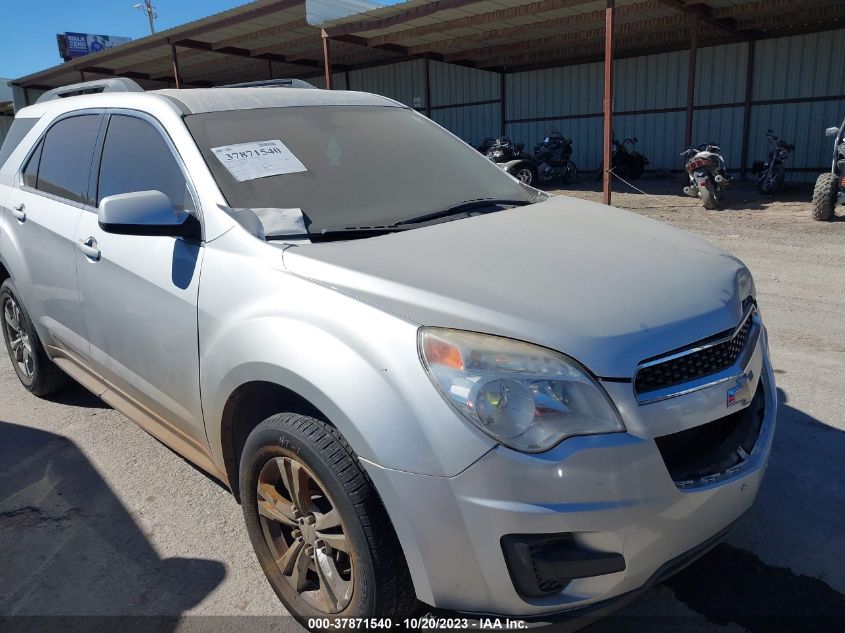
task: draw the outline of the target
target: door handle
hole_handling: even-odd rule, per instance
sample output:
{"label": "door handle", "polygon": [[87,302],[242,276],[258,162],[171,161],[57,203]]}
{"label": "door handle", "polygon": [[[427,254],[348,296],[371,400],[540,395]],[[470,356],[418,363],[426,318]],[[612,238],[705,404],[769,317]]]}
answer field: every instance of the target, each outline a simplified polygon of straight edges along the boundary
{"label": "door handle", "polygon": [[26,220],[25,205],[21,203],[10,210],[12,214],[18,221],[22,222]]}
{"label": "door handle", "polygon": [[97,242],[94,237],[89,237],[88,239],[79,241],[79,245],[80,251],[93,261],[99,261],[101,253],[98,247]]}

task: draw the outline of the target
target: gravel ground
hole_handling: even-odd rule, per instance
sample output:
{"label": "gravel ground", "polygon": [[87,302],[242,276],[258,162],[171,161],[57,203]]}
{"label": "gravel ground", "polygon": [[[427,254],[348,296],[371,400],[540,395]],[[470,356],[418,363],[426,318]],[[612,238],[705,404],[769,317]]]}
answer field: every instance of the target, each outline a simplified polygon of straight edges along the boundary
{"label": "gravel ground", "polygon": [[[163,630],[295,630],[292,621],[265,617],[284,614],[255,561],[243,525],[240,509],[227,492],[123,417],[77,386],[47,400],[31,397],[19,384],[4,353],[0,357],[0,619],[0,630],[21,631],[55,626],[56,620],[27,620],[23,616],[99,616],[64,621],[64,628]],[[663,585],[654,588],[618,614],[590,626],[590,632],[651,631],[841,631],[845,615],[845,489],[840,469],[845,451],[845,393],[840,384],[845,371],[845,221],[820,224],[809,219],[809,191],[801,187],[771,200],[737,184],[720,211],[706,212],[696,200],[679,196],[681,181],[640,180],[637,185],[652,194],[618,193],[613,203],[697,233],[742,258],[755,274],[763,316],[769,330],[780,395],[779,425],[768,474],[756,506],[725,543]],[[569,194],[600,201],[596,187],[583,184]]]}

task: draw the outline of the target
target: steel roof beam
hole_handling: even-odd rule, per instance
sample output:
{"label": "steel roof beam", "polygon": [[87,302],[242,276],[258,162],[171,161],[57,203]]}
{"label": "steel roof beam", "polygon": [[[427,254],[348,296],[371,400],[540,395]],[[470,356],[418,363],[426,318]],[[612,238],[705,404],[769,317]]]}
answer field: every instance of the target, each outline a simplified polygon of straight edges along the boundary
{"label": "steel roof beam", "polygon": [[[499,29],[445,39],[416,46],[408,47],[409,54],[414,55],[429,52],[435,49],[439,54],[448,49],[460,48],[466,44],[483,43],[515,36],[524,36],[527,28],[540,31],[557,31],[562,28],[569,27],[582,27],[586,25],[603,25],[606,18],[606,9],[566,16],[528,25],[511,26]],[[647,1],[629,5],[623,5],[615,8],[616,19],[630,15],[637,15],[659,6],[658,0],[647,0]]]}
{"label": "steel roof beam", "polygon": [[393,33],[371,37],[369,40],[373,46],[414,38],[433,33],[442,33],[449,30],[478,26],[494,22],[510,20],[536,14],[565,9],[587,4],[590,0],[541,0],[536,2],[479,14],[444,21],[434,24],[411,28]]}
{"label": "steel roof beam", "polygon": [[695,14],[702,20],[730,34],[743,40],[755,39],[757,33],[743,31],[738,28],[732,19],[726,18],[717,18],[713,17],[710,7],[705,4],[688,5],[681,0],[658,0],[664,5],[680,12],[692,15]]}
{"label": "steel roof beam", "polygon": [[[371,18],[355,22],[349,22],[325,29],[328,36],[334,38],[339,35],[359,33],[365,31],[384,29],[408,21],[431,15],[441,11],[456,9],[481,2],[484,0],[438,0],[429,4],[421,5],[380,18]],[[582,2],[587,0],[578,0]]]}

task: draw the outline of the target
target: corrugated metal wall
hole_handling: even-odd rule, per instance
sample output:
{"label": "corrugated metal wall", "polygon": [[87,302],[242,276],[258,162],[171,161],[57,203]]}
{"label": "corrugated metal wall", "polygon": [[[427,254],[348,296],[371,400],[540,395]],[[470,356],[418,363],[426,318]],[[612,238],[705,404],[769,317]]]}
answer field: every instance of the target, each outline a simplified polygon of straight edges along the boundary
{"label": "corrugated metal wall", "polygon": [[[765,131],[770,128],[797,147],[789,162],[791,180],[814,180],[818,170],[829,164],[830,144],[823,129],[841,122],[845,107],[845,91],[845,29],[756,41],[750,115],[748,165],[767,156]],[[547,126],[553,125],[574,141],[574,159],[582,171],[596,169],[602,158],[603,63],[587,64],[506,74],[505,83],[505,134],[531,148],[545,136]],[[679,154],[683,151],[687,89],[688,51],[677,51],[619,60],[615,64],[614,130],[618,138],[639,137],[638,149],[650,159],[650,169],[678,170],[683,166]],[[693,122],[693,143],[712,142],[720,143],[730,170],[739,172],[742,152],[745,91],[749,44],[739,43],[698,49]],[[499,74],[431,61],[429,67],[432,118],[472,145],[487,137],[502,134],[501,78]],[[349,72],[351,89],[379,93],[425,111],[425,60],[417,60]],[[335,74],[335,87],[345,87],[344,73]],[[310,80],[322,87],[322,77]]]}

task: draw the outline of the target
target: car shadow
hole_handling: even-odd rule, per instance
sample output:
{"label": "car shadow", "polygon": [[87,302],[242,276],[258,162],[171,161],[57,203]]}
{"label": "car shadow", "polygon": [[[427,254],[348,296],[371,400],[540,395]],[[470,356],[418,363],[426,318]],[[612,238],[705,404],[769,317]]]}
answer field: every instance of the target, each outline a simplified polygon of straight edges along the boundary
{"label": "car shadow", "polygon": [[70,379],[68,386],[57,392],[42,397],[42,399],[58,404],[79,408],[102,409],[112,409],[109,405],[74,380]]}
{"label": "car shadow", "polygon": [[[845,619],[845,574],[842,563],[845,559],[845,483],[842,476],[842,457],[845,453],[845,432],[827,424],[790,405],[787,393],[778,388],[778,425],[765,479],[756,503],[728,540],[644,596],[641,601],[588,628],[589,633],[605,633],[635,630],[700,631],[702,619],[716,626],[734,624],[751,633],[841,633]],[[668,615],[655,614],[656,594],[668,588],[690,611]]]}
{"label": "car shadow", "polygon": [[0,630],[9,633],[38,631],[117,630],[173,631],[182,613],[201,602],[225,577],[225,567],[220,561],[183,558],[162,558],[107,483],[73,442],[57,434],[0,421],[0,602]]}

